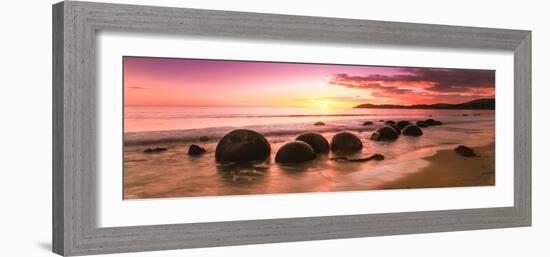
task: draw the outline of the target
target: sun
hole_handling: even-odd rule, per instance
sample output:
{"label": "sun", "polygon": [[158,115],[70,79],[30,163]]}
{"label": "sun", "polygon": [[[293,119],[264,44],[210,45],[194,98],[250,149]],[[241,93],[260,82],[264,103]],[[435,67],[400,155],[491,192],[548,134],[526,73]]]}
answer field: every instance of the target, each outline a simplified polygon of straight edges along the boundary
{"label": "sun", "polygon": [[318,103],[319,108],[322,109],[329,109],[331,104],[331,101],[327,100],[319,100]]}

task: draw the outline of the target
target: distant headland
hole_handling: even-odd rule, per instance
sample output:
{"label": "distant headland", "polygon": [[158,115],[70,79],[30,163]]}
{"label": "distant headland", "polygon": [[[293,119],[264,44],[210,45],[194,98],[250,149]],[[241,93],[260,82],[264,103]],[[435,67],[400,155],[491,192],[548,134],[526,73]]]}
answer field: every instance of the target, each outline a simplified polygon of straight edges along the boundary
{"label": "distant headland", "polygon": [[463,110],[495,110],[495,98],[484,98],[482,99],[478,99],[463,103],[457,104],[438,103],[434,104],[428,104],[406,105],[400,105],[384,104],[380,105],[370,104],[361,104],[354,107],[355,108],[381,109],[440,109]]}

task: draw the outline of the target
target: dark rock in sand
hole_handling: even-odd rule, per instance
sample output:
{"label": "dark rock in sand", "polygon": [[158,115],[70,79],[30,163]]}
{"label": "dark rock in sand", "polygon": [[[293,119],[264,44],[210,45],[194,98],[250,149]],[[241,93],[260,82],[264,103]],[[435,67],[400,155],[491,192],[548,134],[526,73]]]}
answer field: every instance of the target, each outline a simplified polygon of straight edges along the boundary
{"label": "dark rock in sand", "polygon": [[331,160],[336,161],[340,161],[359,162],[364,162],[372,160],[376,160],[379,161],[384,160],[385,157],[383,155],[379,154],[374,154],[370,156],[365,158],[361,158],[353,159],[345,157],[335,157],[329,159]]}
{"label": "dark rock in sand", "polygon": [[387,120],[389,121],[385,121],[384,124],[389,126],[392,125],[396,125],[396,122],[392,120]]}
{"label": "dark rock in sand", "polygon": [[469,116],[469,114],[462,114],[462,116]]}
{"label": "dark rock in sand", "polygon": [[264,161],[270,157],[271,149],[269,142],[265,138],[265,137],[255,131],[243,129],[237,129],[239,130],[234,130],[224,136],[218,143],[216,147],[215,156],[216,161],[221,162],[237,162],[260,161]]}
{"label": "dark rock in sand", "polygon": [[430,126],[433,126],[442,125],[442,122],[432,119],[428,119],[424,121],[426,122],[425,123]]}
{"label": "dark rock in sand", "polygon": [[421,129],[417,126],[413,125],[407,125],[402,131],[403,135],[408,136],[419,136],[423,135],[423,133]]}
{"label": "dark rock in sand", "polygon": [[425,121],[417,121],[416,123],[416,127],[417,126],[421,128],[425,128],[429,126]]}
{"label": "dark rock in sand", "polygon": [[371,139],[376,141],[393,140],[397,139],[398,137],[397,130],[391,127],[387,126],[378,129],[371,135]]}
{"label": "dark rock in sand", "polygon": [[328,153],[330,148],[329,143],[321,134],[315,133],[306,133],[300,135],[295,139],[298,141],[302,141],[306,143],[313,148],[313,149],[315,153]]}
{"label": "dark rock in sand", "polygon": [[347,132],[341,132],[337,134],[336,134],[332,137],[331,144],[331,150],[336,151],[356,151],[362,149],[363,145],[360,139],[355,135],[351,133]]}
{"label": "dark rock in sand", "polygon": [[371,121],[367,121],[362,124],[364,126],[372,125],[375,124]]}
{"label": "dark rock in sand", "polygon": [[188,155],[200,155],[206,152],[206,150],[198,145],[192,144],[188,149]]}
{"label": "dark rock in sand", "polygon": [[209,137],[205,136],[201,136],[200,138],[199,136],[199,141],[204,142],[208,141],[209,139]]}
{"label": "dark rock in sand", "polygon": [[458,145],[454,150],[456,153],[462,156],[467,157],[474,157],[478,155],[474,152],[474,150],[468,147],[463,145]]}
{"label": "dark rock in sand", "polygon": [[380,120],[378,121],[380,122],[384,122],[384,120],[382,119]]}
{"label": "dark rock in sand", "polygon": [[327,125],[323,122],[319,121],[319,122],[314,123],[314,126],[322,126]]}
{"label": "dark rock in sand", "polygon": [[391,127],[396,131],[397,135],[401,135],[401,131],[398,127],[394,125],[390,125],[389,127]]}
{"label": "dark rock in sand", "polygon": [[309,161],[315,158],[315,153],[313,148],[308,144],[304,142],[300,141],[296,141],[287,143],[280,148],[277,153],[274,160],[278,163],[297,163],[302,162]]}
{"label": "dark rock in sand", "polygon": [[408,121],[401,120],[403,121],[399,121],[396,125],[396,127],[400,129],[401,130],[402,130],[407,126],[412,124]]}
{"label": "dark rock in sand", "polygon": [[163,152],[169,149],[162,147],[157,147],[155,148],[148,148],[143,151],[145,153],[158,153]]}

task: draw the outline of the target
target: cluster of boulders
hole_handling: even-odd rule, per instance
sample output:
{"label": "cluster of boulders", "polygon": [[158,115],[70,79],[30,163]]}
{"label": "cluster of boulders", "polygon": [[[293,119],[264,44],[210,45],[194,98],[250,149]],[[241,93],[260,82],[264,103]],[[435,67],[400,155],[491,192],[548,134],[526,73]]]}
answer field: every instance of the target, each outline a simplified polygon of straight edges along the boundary
{"label": "cluster of boulders", "polygon": [[[333,136],[330,143],[325,137],[317,133],[305,133],[298,136],[294,141],[284,144],[277,152],[275,158],[275,162],[280,163],[296,163],[309,161],[315,159],[318,154],[326,154],[330,151],[339,152],[349,152],[358,151],[363,148],[363,144],[359,137],[352,133],[348,132],[340,132]],[[271,146],[264,136],[257,132],[246,129],[238,129],[230,132],[220,139],[216,147],[215,154],[215,160],[222,163],[227,162],[264,162],[269,159],[271,152]],[[377,129],[370,137],[371,140],[380,141],[392,141],[397,139],[400,135],[416,137],[424,135],[422,129],[431,126],[443,125],[443,122],[431,119],[419,121],[413,124],[408,121],[403,120],[396,122],[392,120],[380,120],[385,126]],[[191,144],[188,149],[188,155],[193,156],[197,156],[206,153],[206,149],[196,144]],[[463,156],[476,156],[474,152],[469,148],[461,145],[455,149],[455,152]],[[370,157],[359,159],[348,159],[344,157],[336,157],[336,160],[358,161],[379,160],[383,159],[382,155],[376,154]],[[143,153],[159,153],[167,150],[167,148],[158,147],[145,149]],[[210,139],[204,135],[198,138],[200,142],[205,142]],[[369,126],[374,125],[373,121],[365,121],[362,126]],[[313,125],[319,126],[326,125],[322,122],[318,122]]]}
{"label": "cluster of boulders", "polygon": [[443,123],[430,118],[426,120],[418,121],[414,124],[413,124],[408,121],[402,120],[397,122],[390,120],[383,121],[385,126],[376,130],[371,136],[371,139],[377,141],[390,141],[395,140],[401,135],[417,137],[423,135],[423,132],[421,128],[426,128],[432,126],[442,125]]}

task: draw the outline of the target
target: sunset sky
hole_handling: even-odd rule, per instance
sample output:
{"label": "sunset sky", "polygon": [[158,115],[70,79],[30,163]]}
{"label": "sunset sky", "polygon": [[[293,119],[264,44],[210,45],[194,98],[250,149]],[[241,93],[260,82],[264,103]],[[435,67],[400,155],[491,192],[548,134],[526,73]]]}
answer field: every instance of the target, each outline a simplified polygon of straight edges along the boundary
{"label": "sunset sky", "polygon": [[383,104],[458,103],[480,98],[495,97],[495,72],[490,70],[443,69],[427,68],[392,67],[282,63],[181,59],[130,57],[124,57],[124,75],[125,105],[132,106],[238,106],[350,108],[362,103]]}

